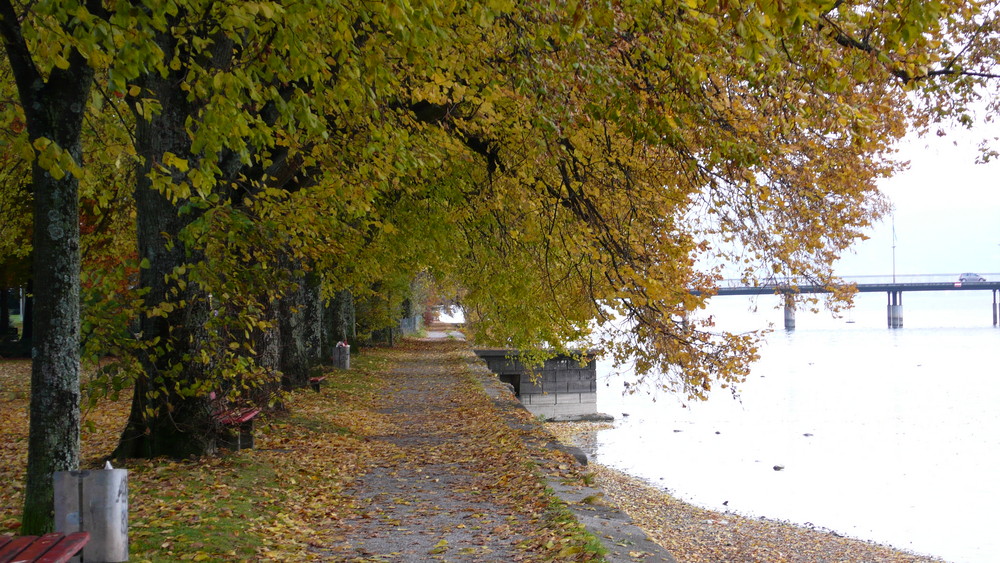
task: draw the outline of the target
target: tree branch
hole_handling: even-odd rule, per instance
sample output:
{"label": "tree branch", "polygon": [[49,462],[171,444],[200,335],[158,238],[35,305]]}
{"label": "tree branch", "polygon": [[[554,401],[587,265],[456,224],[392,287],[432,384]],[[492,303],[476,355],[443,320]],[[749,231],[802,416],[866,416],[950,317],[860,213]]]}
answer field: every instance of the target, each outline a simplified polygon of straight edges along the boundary
{"label": "tree branch", "polygon": [[[33,60],[23,37],[21,25],[10,0],[0,0],[0,36],[2,36],[3,42],[19,92],[22,101],[33,100],[42,86],[42,77]],[[26,106],[25,111],[30,110]]]}

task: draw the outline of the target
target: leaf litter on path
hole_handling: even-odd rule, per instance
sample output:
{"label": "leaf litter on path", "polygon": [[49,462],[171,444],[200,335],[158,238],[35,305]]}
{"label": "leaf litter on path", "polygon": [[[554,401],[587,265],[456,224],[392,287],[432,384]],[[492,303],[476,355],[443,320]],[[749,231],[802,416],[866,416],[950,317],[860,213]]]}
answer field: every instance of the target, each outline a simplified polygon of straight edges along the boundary
{"label": "leaf litter on path", "polygon": [[470,352],[465,343],[407,341],[401,348],[384,352],[393,361],[376,408],[394,422],[393,427],[368,439],[387,445],[383,456],[374,460],[374,467],[349,486],[347,492],[356,501],[357,513],[337,523],[345,539],[327,550],[331,556],[360,561],[495,561],[588,560],[596,558],[594,550],[588,550],[578,528],[565,529],[551,520],[553,499],[538,472],[549,468],[567,467],[564,453],[530,450],[530,443],[547,441],[548,435],[526,440],[521,433],[530,432],[530,415],[524,411],[524,426],[504,421],[469,370]]}

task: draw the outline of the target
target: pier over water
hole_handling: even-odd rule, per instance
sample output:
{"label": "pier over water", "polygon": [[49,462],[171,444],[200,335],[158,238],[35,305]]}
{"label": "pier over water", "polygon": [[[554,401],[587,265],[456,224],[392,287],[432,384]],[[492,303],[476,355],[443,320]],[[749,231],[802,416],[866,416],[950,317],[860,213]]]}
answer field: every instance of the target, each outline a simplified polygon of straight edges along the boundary
{"label": "pier over water", "polygon": [[[902,293],[908,291],[934,292],[939,291],[990,291],[992,295],[992,311],[993,325],[997,327],[1000,320],[1000,274],[996,273],[980,274],[986,281],[960,281],[958,274],[866,276],[842,277],[844,284],[853,286],[858,293],[883,292],[887,293],[887,323],[890,329],[903,327],[902,302]],[[772,280],[757,286],[747,286],[742,284],[741,280],[722,280],[719,285],[716,296],[737,295],[783,295],[785,299],[785,328],[790,330],[795,328],[795,296],[801,294],[830,293],[832,288],[813,284],[804,279],[784,278]]]}

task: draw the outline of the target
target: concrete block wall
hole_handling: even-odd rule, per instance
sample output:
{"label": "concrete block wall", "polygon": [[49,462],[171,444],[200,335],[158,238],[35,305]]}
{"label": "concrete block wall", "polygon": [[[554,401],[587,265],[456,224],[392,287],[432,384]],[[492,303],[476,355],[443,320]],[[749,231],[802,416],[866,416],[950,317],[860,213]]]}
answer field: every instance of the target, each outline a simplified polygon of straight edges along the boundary
{"label": "concrete block wall", "polygon": [[586,353],[592,358],[584,366],[570,356],[560,356],[546,361],[543,366],[531,374],[518,359],[518,350],[482,349],[474,351],[501,380],[511,384],[521,402],[532,414],[551,420],[571,420],[583,418],[597,414],[596,405],[596,367],[592,353]]}

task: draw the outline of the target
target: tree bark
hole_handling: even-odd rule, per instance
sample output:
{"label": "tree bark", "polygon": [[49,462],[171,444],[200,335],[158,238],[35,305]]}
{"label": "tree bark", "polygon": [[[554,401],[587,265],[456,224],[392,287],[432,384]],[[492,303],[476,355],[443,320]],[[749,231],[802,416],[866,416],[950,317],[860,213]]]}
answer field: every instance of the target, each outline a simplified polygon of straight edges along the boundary
{"label": "tree bark", "polygon": [[[187,386],[203,378],[206,366],[196,360],[199,344],[205,341],[204,327],[209,311],[208,296],[196,283],[170,278],[175,269],[199,258],[187,249],[178,234],[201,215],[197,209],[181,216],[177,206],[153,185],[150,173],[168,151],[184,159],[191,156],[191,145],[184,122],[196,110],[180,87],[184,79],[182,71],[172,71],[165,77],[152,72],[142,79],[142,86],[162,104],[162,112],[148,119],[138,119],[136,127],[136,150],[142,159],[135,190],[139,258],[149,265],[140,271],[140,286],[148,290],[144,298],[144,309],[148,311],[165,303],[174,304],[171,311],[161,316],[141,315],[140,333],[146,347],[142,358],[143,372],[137,378],[128,422],[115,453],[118,458],[167,456],[177,458],[214,452],[217,435],[212,418],[212,406],[208,397],[181,397],[176,392],[177,386]],[[156,39],[165,53],[173,53],[176,41],[165,32]]]}
{"label": "tree bark", "polygon": [[[284,403],[278,399],[282,383],[280,375],[281,353],[281,342],[278,318],[278,303],[263,294],[259,299],[261,309],[259,319],[267,324],[267,328],[254,328],[250,334],[250,340],[256,353],[254,359],[257,367],[264,371],[264,378],[255,382],[251,387],[242,390],[241,398],[246,404],[267,405],[269,413],[287,412]],[[225,440],[230,443],[234,442],[235,434],[240,429],[226,428],[219,430],[226,435]]]}
{"label": "tree bark", "polygon": [[252,332],[251,336],[257,355],[256,359],[257,365],[273,376],[269,379],[275,382],[273,389],[264,389],[265,394],[279,390],[277,373],[281,370],[281,350],[280,333],[278,323],[277,303],[268,301],[266,295],[262,300],[262,309],[261,320],[270,325],[267,329],[256,329]]}
{"label": "tree bark", "polygon": [[[40,298],[32,313],[38,337],[32,339],[32,371],[27,473],[21,533],[39,534],[51,531],[53,524],[53,471],[76,470],[79,464],[80,399],[79,306],[80,276],[78,179],[68,170],[41,167],[37,158],[32,163],[33,219],[33,271],[34,291]],[[20,23],[10,2],[4,0],[0,5],[0,30],[25,116],[29,139],[34,143],[45,138],[63,151],[79,166],[82,162],[81,130],[94,72],[76,49],[70,50],[67,68],[54,68],[46,80],[38,70],[21,33]]]}
{"label": "tree bark", "polygon": [[[282,375],[282,388],[293,389],[303,387],[308,384],[310,364],[310,352],[308,348],[309,316],[305,313],[308,306],[305,276],[297,276],[293,281],[293,288],[278,300],[278,315],[280,342],[280,363]],[[290,270],[296,269],[286,261],[285,265]]]}
{"label": "tree bark", "polygon": [[304,334],[307,359],[311,368],[323,361],[323,307],[321,291],[321,281],[319,275],[312,271],[306,274],[304,290]]}
{"label": "tree bark", "polygon": [[324,330],[323,338],[324,342],[322,353],[324,360],[331,358],[337,342],[346,341],[352,344],[356,342],[356,330],[354,302],[352,293],[348,290],[339,290],[325,311],[323,320]]}

